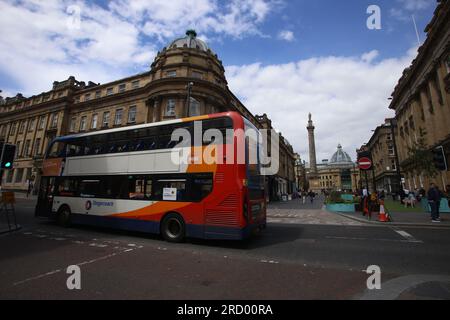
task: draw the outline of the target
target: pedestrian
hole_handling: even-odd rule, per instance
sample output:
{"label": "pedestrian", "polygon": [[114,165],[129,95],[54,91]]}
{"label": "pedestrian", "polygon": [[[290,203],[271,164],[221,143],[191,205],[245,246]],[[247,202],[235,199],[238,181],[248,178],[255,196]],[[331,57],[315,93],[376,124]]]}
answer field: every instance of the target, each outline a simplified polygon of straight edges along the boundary
{"label": "pedestrian", "polygon": [[302,195],[302,197],[303,205],[307,204],[306,203],[307,194],[306,190],[303,190]]}
{"label": "pedestrian", "polygon": [[33,183],[31,180],[28,182],[27,197],[27,199],[32,192],[33,188]]}
{"label": "pedestrian", "polygon": [[309,195],[311,203],[312,205],[314,202],[315,194],[312,190],[311,192],[310,190]]}
{"label": "pedestrian", "polygon": [[428,192],[428,200],[431,210],[431,218],[433,223],[437,223],[441,222],[439,210],[440,208],[441,194],[437,186],[433,183],[430,183],[430,188]]}

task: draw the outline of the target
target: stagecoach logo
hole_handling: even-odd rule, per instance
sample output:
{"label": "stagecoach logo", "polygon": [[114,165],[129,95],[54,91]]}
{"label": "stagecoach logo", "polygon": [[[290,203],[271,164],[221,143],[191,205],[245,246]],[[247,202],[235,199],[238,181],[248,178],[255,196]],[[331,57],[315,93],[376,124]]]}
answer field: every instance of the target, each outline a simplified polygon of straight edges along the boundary
{"label": "stagecoach logo", "polygon": [[92,208],[92,204],[91,201],[87,201],[85,206],[86,210],[90,210]]}

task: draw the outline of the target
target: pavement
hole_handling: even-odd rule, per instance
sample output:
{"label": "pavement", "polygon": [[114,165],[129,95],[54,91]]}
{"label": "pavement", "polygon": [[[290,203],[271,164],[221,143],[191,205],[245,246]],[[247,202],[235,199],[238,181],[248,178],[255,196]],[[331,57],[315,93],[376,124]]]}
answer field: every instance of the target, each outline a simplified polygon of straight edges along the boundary
{"label": "pavement", "polygon": [[450,213],[440,213],[441,223],[433,223],[429,213],[421,212],[389,212],[390,217],[391,215],[392,221],[390,222],[379,222],[377,213],[372,213],[372,219],[370,220],[366,217],[360,212],[352,213],[338,213],[334,213],[336,214],[354,221],[370,225],[381,225],[421,227],[445,228],[450,229]]}
{"label": "pavement", "polygon": [[[238,242],[189,239],[183,244],[171,244],[163,241],[157,236],[106,229],[77,226],[66,229],[47,221],[34,218],[34,200],[18,199],[16,209],[22,230],[0,236],[0,299],[181,299],[218,300],[241,299],[262,301],[272,299],[301,300],[320,299],[343,300],[355,299],[398,300],[449,299],[450,269],[450,230],[442,228],[402,227],[387,225],[374,227],[366,223],[350,224],[356,222],[351,219],[323,211],[321,201],[304,205],[295,200],[287,203],[270,204],[268,229],[247,241]],[[81,268],[81,290],[69,290],[66,285],[69,275],[66,268],[75,264]],[[372,265],[380,266],[381,290],[368,290],[367,283],[369,275],[366,271]],[[333,224],[321,223],[328,219],[336,219]],[[319,218],[311,217],[315,212]]]}
{"label": "pavement", "polygon": [[297,199],[286,202],[271,203],[268,207],[268,223],[278,223],[312,225],[336,225],[359,226],[363,225],[365,223],[353,219],[327,211],[324,207],[324,197],[317,197],[312,204],[309,200],[304,204],[301,200]]}

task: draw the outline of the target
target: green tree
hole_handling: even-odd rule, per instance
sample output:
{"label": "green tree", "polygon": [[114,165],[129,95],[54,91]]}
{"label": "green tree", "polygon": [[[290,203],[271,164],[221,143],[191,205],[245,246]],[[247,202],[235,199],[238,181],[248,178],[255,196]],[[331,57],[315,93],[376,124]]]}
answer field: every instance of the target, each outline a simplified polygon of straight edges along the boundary
{"label": "green tree", "polygon": [[433,157],[432,153],[427,146],[426,139],[426,135],[427,133],[424,129],[420,128],[419,137],[415,143],[410,147],[408,149],[409,156],[408,163],[408,167],[412,170],[414,174],[419,176],[422,175],[433,178],[438,174],[438,171],[434,164]]}

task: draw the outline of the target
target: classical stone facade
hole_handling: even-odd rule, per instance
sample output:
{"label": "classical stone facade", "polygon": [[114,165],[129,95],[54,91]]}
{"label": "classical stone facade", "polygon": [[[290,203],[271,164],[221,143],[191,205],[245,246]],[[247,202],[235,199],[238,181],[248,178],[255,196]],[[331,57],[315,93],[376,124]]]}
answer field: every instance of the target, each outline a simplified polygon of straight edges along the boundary
{"label": "classical stone facade", "polygon": [[[278,201],[284,194],[290,195],[297,190],[296,183],[295,165],[296,157],[292,146],[286,138],[280,133],[279,136],[280,149],[279,156],[279,171],[277,175],[272,176],[267,178],[267,188],[268,196],[271,201]],[[271,121],[266,114],[257,117],[257,119],[263,129],[269,130],[273,129]],[[270,153],[272,140],[269,132],[268,147],[268,157],[273,157]]]}
{"label": "classical stone facade", "polygon": [[[73,76],[62,82],[54,82],[52,90],[27,98],[18,93],[17,97],[1,99],[0,112],[0,141],[15,144],[17,148],[17,155],[13,170],[9,170],[3,175],[2,189],[27,190],[28,181],[33,179],[35,187],[39,185],[43,156],[48,145],[55,137],[80,132],[89,132],[117,127],[162,121],[178,118],[229,111],[237,111],[259,128],[267,127],[267,123],[262,123],[257,119],[269,119],[266,117],[255,117],[228,88],[225,72],[222,62],[214,52],[202,41],[196,38],[196,32],[191,30],[184,37],[174,41],[158,53],[149,71],[102,85],[92,82],[78,82]],[[286,179],[289,184],[295,182],[294,169],[294,160],[292,147],[285,138],[281,139],[280,155],[281,163],[278,178]]]}
{"label": "classical stone facade", "polygon": [[397,165],[395,145],[394,144],[395,138],[393,135],[392,119],[386,119],[385,123],[377,128],[369,141],[366,145],[367,149],[365,149],[371,153],[373,164],[373,171],[369,174],[374,175],[373,180],[369,181],[372,189],[374,184],[377,191],[385,190],[390,193],[395,193],[399,192],[401,183],[400,171]]}
{"label": "classical stone facade", "polygon": [[395,132],[399,158],[405,181],[404,187],[410,190],[421,187],[428,188],[430,182],[434,181],[443,187],[450,182],[450,172],[440,172],[435,178],[415,174],[409,163],[409,148],[419,139],[421,131],[426,133],[425,137],[426,143],[430,150],[443,145],[447,160],[449,164],[450,146],[450,1],[441,1],[438,5],[432,20],[425,30],[427,38],[424,44],[420,47],[418,55],[410,67],[405,70],[392,95],[391,109],[395,110],[397,126]]}
{"label": "classical stone facade", "polygon": [[352,159],[343,149],[341,145],[338,145],[336,152],[332,155],[331,160],[323,160],[322,163],[317,166],[317,177],[312,181],[311,186],[314,191],[355,191],[358,189],[360,182],[360,173]]}

